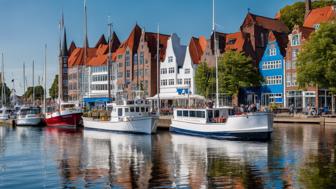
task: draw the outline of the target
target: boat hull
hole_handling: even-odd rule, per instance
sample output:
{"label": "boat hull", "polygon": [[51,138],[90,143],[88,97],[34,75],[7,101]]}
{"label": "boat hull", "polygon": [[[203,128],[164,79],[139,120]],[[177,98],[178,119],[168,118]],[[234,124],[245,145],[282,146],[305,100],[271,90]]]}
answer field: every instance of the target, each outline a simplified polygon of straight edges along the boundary
{"label": "boat hull", "polygon": [[45,118],[45,122],[47,126],[56,127],[75,127],[80,126],[82,122],[82,117],[81,119],[82,113],[75,113],[73,114],[69,114],[63,115],[53,116],[49,118]]}
{"label": "boat hull", "polygon": [[37,126],[42,124],[43,119],[39,117],[34,117],[32,118],[19,118],[15,120],[15,124],[19,126]]}
{"label": "boat hull", "polygon": [[185,120],[177,120],[173,119],[171,124],[170,131],[177,133],[198,136],[221,139],[240,140],[266,140],[270,139],[273,128],[273,118],[272,114],[266,113],[254,113],[252,114],[243,115],[237,116],[230,116],[225,123],[195,123]]}
{"label": "boat hull", "polygon": [[127,132],[132,133],[149,134],[156,133],[157,128],[156,123],[157,119],[154,117],[147,117],[143,118],[139,118],[131,120],[125,120],[116,122],[106,121],[95,120],[88,118],[83,118],[83,124],[85,129],[90,129],[106,131],[119,132]]}

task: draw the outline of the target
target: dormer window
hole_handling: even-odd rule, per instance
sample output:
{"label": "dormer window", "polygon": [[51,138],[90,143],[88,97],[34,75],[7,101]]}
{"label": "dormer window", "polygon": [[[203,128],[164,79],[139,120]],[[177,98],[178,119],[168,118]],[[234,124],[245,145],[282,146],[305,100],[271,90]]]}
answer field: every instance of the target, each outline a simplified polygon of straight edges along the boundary
{"label": "dormer window", "polygon": [[291,44],[293,46],[295,46],[300,45],[300,41],[299,34],[294,34],[296,35],[292,35]]}
{"label": "dormer window", "polygon": [[231,39],[228,39],[227,44],[226,42],[227,45],[231,45],[235,44],[236,40],[235,38]]}
{"label": "dormer window", "polygon": [[314,26],[313,26],[315,30],[318,30],[320,28],[320,24],[314,24]]}
{"label": "dormer window", "polygon": [[269,56],[275,56],[276,54],[276,49],[274,48],[270,48],[269,51]]}

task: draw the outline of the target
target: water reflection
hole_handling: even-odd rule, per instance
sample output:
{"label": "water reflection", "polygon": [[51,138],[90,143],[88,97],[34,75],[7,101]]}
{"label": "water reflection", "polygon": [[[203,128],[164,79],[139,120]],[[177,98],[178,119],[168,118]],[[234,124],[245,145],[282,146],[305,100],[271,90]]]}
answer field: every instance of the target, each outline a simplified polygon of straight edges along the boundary
{"label": "water reflection", "polygon": [[26,188],[155,188],[179,188],[183,187],[192,188],[336,188],[335,183],[336,177],[335,148],[336,127],[324,127],[304,125],[276,125],[271,141],[267,143],[230,141],[217,140],[160,132],[155,135],[140,135],[116,133],[109,133],[87,130],[78,130],[50,128],[16,127],[0,127],[0,188],[18,188],[22,186]]}

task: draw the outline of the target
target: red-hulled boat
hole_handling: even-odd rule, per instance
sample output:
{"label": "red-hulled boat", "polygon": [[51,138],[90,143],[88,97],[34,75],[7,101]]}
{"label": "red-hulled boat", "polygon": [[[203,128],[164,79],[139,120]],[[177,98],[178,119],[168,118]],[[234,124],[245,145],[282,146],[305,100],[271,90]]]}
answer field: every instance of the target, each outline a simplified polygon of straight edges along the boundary
{"label": "red-hulled boat", "polygon": [[61,103],[59,111],[49,112],[51,113],[46,113],[45,118],[45,122],[47,126],[58,127],[74,127],[81,126],[82,124],[82,111],[80,108],[76,107],[76,104],[72,103]]}

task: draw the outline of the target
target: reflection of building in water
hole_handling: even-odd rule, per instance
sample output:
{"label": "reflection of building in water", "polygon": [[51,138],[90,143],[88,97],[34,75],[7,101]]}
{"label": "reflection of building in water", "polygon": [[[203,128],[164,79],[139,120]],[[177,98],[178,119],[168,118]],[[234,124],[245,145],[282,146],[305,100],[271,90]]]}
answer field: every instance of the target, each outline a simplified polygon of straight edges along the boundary
{"label": "reflection of building in water", "polygon": [[244,187],[257,188],[262,188],[264,183],[262,179],[256,174],[266,170],[263,170],[267,164],[267,143],[242,142],[215,140],[203,138],[180,135],[173,134],[172,138],[175,160],[175,167],[174,174],[179,179],[179,183],[177,185],[189,186],[193,188],[222,187],[229,187],[227,186],[238,188]]}
{"label": "reflection of building in water", "polygon": [[109,185],[127,188],[149,188],[148,184],[151,177],[152,160],[151,159],[151,135],[139,135],[125,134],[101,132],[96,131],[84,130],[85,143],[87,147],[85,151],[86,162],[84,164],[85,173],[85,177],[92,180],[98,179],[95,174],[99,173],[99,177],[106,177],[103,179],[108,181]]}
{"label": "reflection of building in water", "polygon": [[[82,143],[82,136],[81,132],[76,132],[78,131],[72,129],[68,129],[52,128],[48,127],[46,130],[46,134],[45,138],[46,142],[45,147],[54,146],[59,148],[56,150],[56,154],[52,154],[56,161],[59,167],[61,180],[62,184],[67,187],[73,185],[78,184],[77,181],[82,174],[80,167],[81,167],[82,149],[83,148]],[[50,149],[47,150],[50,151]]]}

